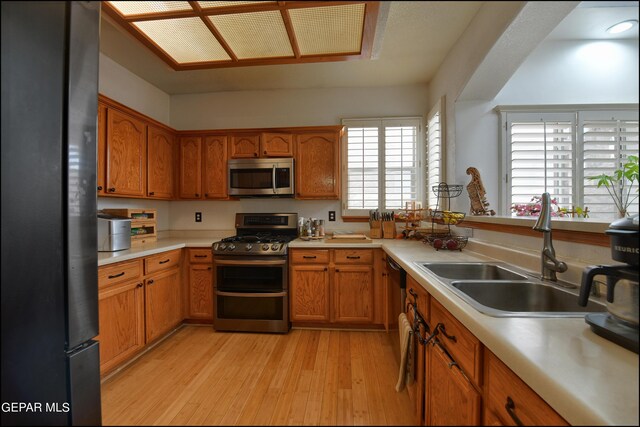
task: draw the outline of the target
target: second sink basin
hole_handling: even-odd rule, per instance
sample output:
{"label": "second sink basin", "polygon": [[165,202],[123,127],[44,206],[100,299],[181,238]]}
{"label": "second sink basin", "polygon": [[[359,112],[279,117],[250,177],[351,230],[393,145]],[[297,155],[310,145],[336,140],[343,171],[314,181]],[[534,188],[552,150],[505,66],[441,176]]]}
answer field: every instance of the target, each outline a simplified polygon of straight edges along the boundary
{"label": "second sink basin", "polygon": [[421,267],[428,270],[441,277],[454,280],[527,280],[525,276],[516,273],[500,266],[494,264],[484,263],[420,263]]}
{"label": "second sink basin", "polygon": [[586,312],[603,312],[607,308],[602,304],[591,301],[587,307],[578,306],[578,295],[541,283],[529,282],[512,282],[452,281],[451,286],[462,293],[461,297],[479,311],[494,316],[506,316],[526,313],[530,316],[537,317],[547,317],[556,313],[566,317],[571,314],[582,315]]}

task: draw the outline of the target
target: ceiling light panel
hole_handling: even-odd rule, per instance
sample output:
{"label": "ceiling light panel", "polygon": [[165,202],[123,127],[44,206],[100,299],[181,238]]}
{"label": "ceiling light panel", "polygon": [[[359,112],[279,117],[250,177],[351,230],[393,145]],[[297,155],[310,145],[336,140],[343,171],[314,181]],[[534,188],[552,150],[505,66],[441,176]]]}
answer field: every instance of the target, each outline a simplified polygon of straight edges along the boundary
{"label": "ceiling light panel", "polygon": [[180,64],[197,62],[230,60],[231,59],[224,49],[199,17],[190,18],[168,19],[153,21],[143,21],[133,23],[136,27],[152,40],[171,57]]}
{"label": "ceiling light panel", "polygon": [[312,55],[360,52],[365,8],[364,3],[357,4],[311,8],[290,9],[289,13],[301,55]]}
{"label": "ceiling light panel", "polygon": [[294,55],[280,11],[269,11],[267,12],[258,12],[209,16],[208,18],[218,30],[229,46],[239,59],[281,57],[293,57]]}
{"label": "ceiling light panel", "polygon": [[270,3],[275,4],[275,1],[201,1],[197,2],[201,8],[205,9],[208,8],[217,8],[235,6],[239,6],[256,4],[263,3]]}
{"label": "ceiling light panel", "polygon": [[139,15],[154,13],[184,11],[189,11],[193,10],[189,3],[185,1],[108,1],[109,4],[124,16]]}

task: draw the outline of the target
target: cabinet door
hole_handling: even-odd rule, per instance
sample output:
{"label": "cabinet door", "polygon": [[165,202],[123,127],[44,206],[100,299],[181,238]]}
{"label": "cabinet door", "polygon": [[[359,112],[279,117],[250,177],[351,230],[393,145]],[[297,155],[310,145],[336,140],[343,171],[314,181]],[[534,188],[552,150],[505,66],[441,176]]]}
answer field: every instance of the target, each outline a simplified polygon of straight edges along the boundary
{"label": "cabinet door", "polygon": [[296,265],[291,267],[291,273],[289,289],[290,297],[290,315],[292,321],[330,322],[330,301],[329,272],[328,266],[324,265]]}
{"label": "cabinet door", "polygon": [[203,158],[203,190],[205,199],[224,199],[228,198],[227,174],[227,136],[209,136],[204,139]]}
{"label": "cabinet door", "polygon": [[106,177],[108,194],[145,197],[146,188],[146,127],[143,122],[117,110],[107,108],[107,127],[106,144],[107,164]]}
{"label": "cabinet door", "polygon": [[295,174],[296,198],[301,199],[338,199],[340,183],[339,176],[339,133],[319,133],[317,134],[301,134],[296,136],[296,170]]}
{"label": "cabinet door", "polygon": [[471,426],[480,425],[480,410],[481,398],[479,393],[464,375],[460,369],[440,345],[438,342],[428,350],[429,364],[429,375],[426,396],[428,400],[428,420],[427,425],[444,425]]}
{"label": "cabinet door", "polygon": [[231,137],[230,150],[229,157],[233,159],[240,158],[254,158],[259,157],[260,143],[260,134],[255,134],[253,135],[237,135]]}
{"label": "cabinet door", "polygon": [[181,322],[182,318],[179,268],[173,268],[173,269],[161,272],[148,277],[145,281],[145,298],[146,342],[150,342],[163,335]]}
{"label": "cabinet door", "polygon": [[179,197],[183,199],[200,199],[202,194],[201,187],[202,180],[201,167],[202,163],[201,150],[201,137],[184,137],[180,139],[180,160],[179,183]]}
{"label": "cabinet door", "polygon": [[98,110],[97,147],[97,192],[99,196],[105,194],[106,190],[106,183],[105,179],[106,173],[106,142],[107,108],[104,104],[98,103]]}
{"label": "cabinet door", "polygon": [[189,318],[213,320],[213,285],[212,266],[205,264],[193,264],[190,266],[189,279]]}
{"label": "cabinet door", "polygon": [[333,283],[334,309],[334,321],[350,323],[353,322],[362,322],[371,323],[373,320],[373,266],[336,265]]}
{"label": "cabinet door", "polygon": [[99,324],[100,334],[96,338],[100,343],[100,370],[102,375],[130,357],[143,347],[145,343],[144,328],[144,298],[143,283],[139,281],[132,281],[110,286],[99,292]]}
{"label": "cabinet door", "polygon": [[261,135],[260,148],[260,155],[263,157],[293,157],[293,138],[292,134],[276,133],[264,133]]}
{"label": "cabinet door", "polygon": [[174,195],[174,138],[172,134],[155,127],[149,126],[148,131],[147,158],[147,196],[152,198],[163,199],[172,199]]}

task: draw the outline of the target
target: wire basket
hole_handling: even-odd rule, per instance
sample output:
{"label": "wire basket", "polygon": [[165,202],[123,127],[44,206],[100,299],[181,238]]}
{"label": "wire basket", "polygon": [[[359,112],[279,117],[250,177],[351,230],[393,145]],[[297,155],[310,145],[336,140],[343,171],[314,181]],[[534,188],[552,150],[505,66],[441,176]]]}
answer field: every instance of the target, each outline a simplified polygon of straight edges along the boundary
{"label": "wire basket", "polygon": [[430,234],[425,237],[425,242],[437,250],[457,250],[461,251],[466,245],[468,241],[467,237],[458,236],[454,236],[449,234]]}
{"label": "wire basket", "polygon": [[443,197],[448,198],[457,197],[461,194],[463,189],[463,185],[450,185],[442,182],[437,185],[432,186],[432,191],[439,197]]}
{"label": "wire basket", "polygon": [[433,223],[451,225],[456,225],[463,221],[466,215],[466,214],[462,212],[442,211],[431,211],[431,220]]}

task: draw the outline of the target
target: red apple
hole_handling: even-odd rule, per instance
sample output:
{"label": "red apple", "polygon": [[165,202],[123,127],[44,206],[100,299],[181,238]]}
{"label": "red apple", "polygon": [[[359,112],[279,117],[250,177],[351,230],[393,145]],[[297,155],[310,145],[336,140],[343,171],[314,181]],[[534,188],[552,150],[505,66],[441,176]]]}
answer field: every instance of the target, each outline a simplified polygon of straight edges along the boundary
{"label": "red apple", "polygon": [[446,246],[448,250],[453,250],[458,249],[458,244],[456,240],[451,239],[446,242]]}
{"label": "red apple", "polygon": [[435,239],[433,242],[433,247],[437,249],[439,249],[443,247],[443,241],[440,239]]}

